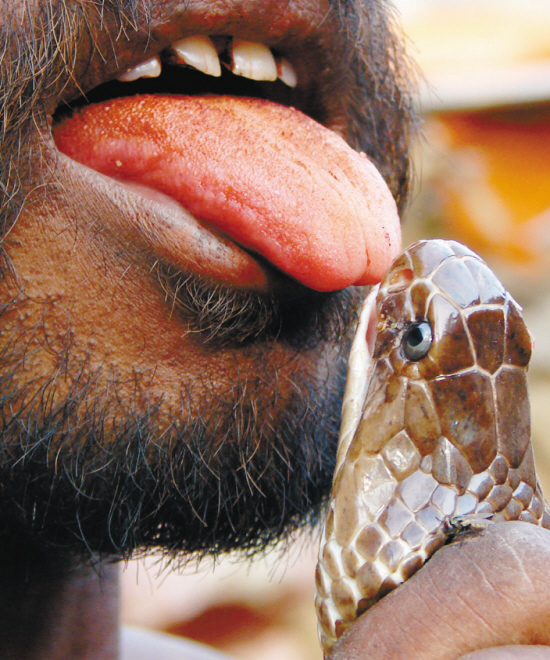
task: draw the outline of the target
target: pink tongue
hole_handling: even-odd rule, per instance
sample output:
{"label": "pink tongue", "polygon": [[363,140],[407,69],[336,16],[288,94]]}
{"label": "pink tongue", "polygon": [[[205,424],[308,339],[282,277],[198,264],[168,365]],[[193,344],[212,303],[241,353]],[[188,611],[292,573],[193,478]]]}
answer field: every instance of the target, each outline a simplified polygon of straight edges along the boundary
{"label": "pink tongue", "polygon": [[399,220],[393,199],[381,176],[368,159],[354,151],[337,135],[296,110],[258,99],[227,97],[194,97],[149,95],[123,98],[89,106],[55,127],[54,136],[58,148],[73,159],[115,179],[145,185],[172,197],[198,219],[222,231],[238,244],[263,256],[280,269],[313,289],[327,291],[379,281],[401,248]]}

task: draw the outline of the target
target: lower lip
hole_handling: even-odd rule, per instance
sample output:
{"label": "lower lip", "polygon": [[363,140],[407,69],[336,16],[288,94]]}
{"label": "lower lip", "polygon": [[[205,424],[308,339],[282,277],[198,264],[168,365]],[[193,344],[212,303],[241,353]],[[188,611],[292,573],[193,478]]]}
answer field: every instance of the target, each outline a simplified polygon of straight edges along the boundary
{"label": "lower lip", "polygon": [[[130,222],[137,241],[146,245],[149,250],[181,272],[204,277],[212,281],[238,288],[261,292],[267,292],[271,287],[272,277],[267,268],[248,252],[213,228],[198,220],[186,209],[172,198],[156,190],[142,184],[118,181],[109,177],[105,177],[115,182],[118,189],[136,198],[140,209],[131,219],[125,218],[126,222]],[[153,212],[144,213],[145,209]]]}

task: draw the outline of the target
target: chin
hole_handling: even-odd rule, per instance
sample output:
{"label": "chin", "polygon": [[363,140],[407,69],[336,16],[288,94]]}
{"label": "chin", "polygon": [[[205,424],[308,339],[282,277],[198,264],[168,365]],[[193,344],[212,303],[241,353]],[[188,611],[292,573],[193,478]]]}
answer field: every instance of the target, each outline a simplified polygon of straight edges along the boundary
{"label": "chin", "polygon": [[234,382],[223,394],[194,397],[188,392],[182,393],[179,409],[161,399],[130,404],[117,396],[113,382],[105,389],[98,374],[81,380],[68,396],[56,396],[53,383],[33,399],[35,406],[23,406],[8,419],[5,406],[0,475],[4,536],[84,558],[112,556],[122,558],[158,550],[172,557],[218,554],[238,550],[249,555],[289,537],[298,529],[315,522],[331,486],[338,432],[348,339],[343,339],[337,346],[321,344],[310,350],[318,357],[282,376],[280,370],[270,370],[263,365],[262,374]]}

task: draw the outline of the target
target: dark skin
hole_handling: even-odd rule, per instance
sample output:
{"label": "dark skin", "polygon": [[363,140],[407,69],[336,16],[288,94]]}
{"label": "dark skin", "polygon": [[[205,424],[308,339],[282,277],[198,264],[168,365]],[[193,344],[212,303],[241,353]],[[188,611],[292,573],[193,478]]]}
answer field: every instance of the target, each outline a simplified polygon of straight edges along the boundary
{"label": "dark skin", "polygon": [[[314,0],[286,3],[245,1],[203,2],[92,6],[80,2],[20,4],[6,1],[1,23],[6,49],[2,63],[2,206],[3,256],[0,389],[2,436],[0,474],[2,506],[2,657],[59,660],[66,658],[113,659],[119,657],[116,560],[161,549],[177,558],[242,548],[246,554],[270,545],[317,518],[331,481],[346,351],[356,302],[362,291],[317,295],[226,240],[229,257],[242,256],[265,274],[268,289],[260,292],[198,277],[183,252],[177,274],[131,233],[135,214],[157,220],[162,212],[156,205],[58,154],[50,128],[70,103],[186,35],[236,36],[267,44],[294,61],[301,84],[294,92],[261,84],[238,91],[296,106],[329,128],[338,129],[353,148],[370,154],[399,204],[405,200],[408,144],[412,130],[405,65],[378,2],[349,4]],[[438,553],[417,575],[353,625],[335,651],[334,658],[402,658],[422,652],[424,658],[495,657],[491,647],[513,644],[501,658],[542,658],[548,640],[548,532],[526,525],[505,524]],[[142,657],[157,657],[160,648],[141,647]],[[508,566],[504,586],[497,566]],[[227,309],[238,319],[228,329]],[[250,320],[269,310],[263,324]]]}

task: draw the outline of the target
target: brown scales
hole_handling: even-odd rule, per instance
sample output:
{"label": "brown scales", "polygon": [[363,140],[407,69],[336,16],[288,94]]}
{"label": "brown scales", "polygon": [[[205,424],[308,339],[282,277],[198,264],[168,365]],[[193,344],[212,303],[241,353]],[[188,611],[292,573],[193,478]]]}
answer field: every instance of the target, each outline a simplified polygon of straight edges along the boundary
{"label": "brown scales", "polygon": [[[316,574],[319,633],[325,655],[355,618],[416,571],[443,544],[457,520],[519,520],[550,527],[550,516],[537,480],[530,438],[530,414],[527,383],[527,368],[533,344],[517,304],[478,256],[457,242],[421,241],[408,249],[394,263],[380,286],[376,299],[376,335],[371,368],[364,367],[369,383],[358,420],[342,432],[341,438],[354,434],[345,455],[339,456]],[[410,360],[405,345],[412,324],[427,321],[433,338],[425,356]]]}

